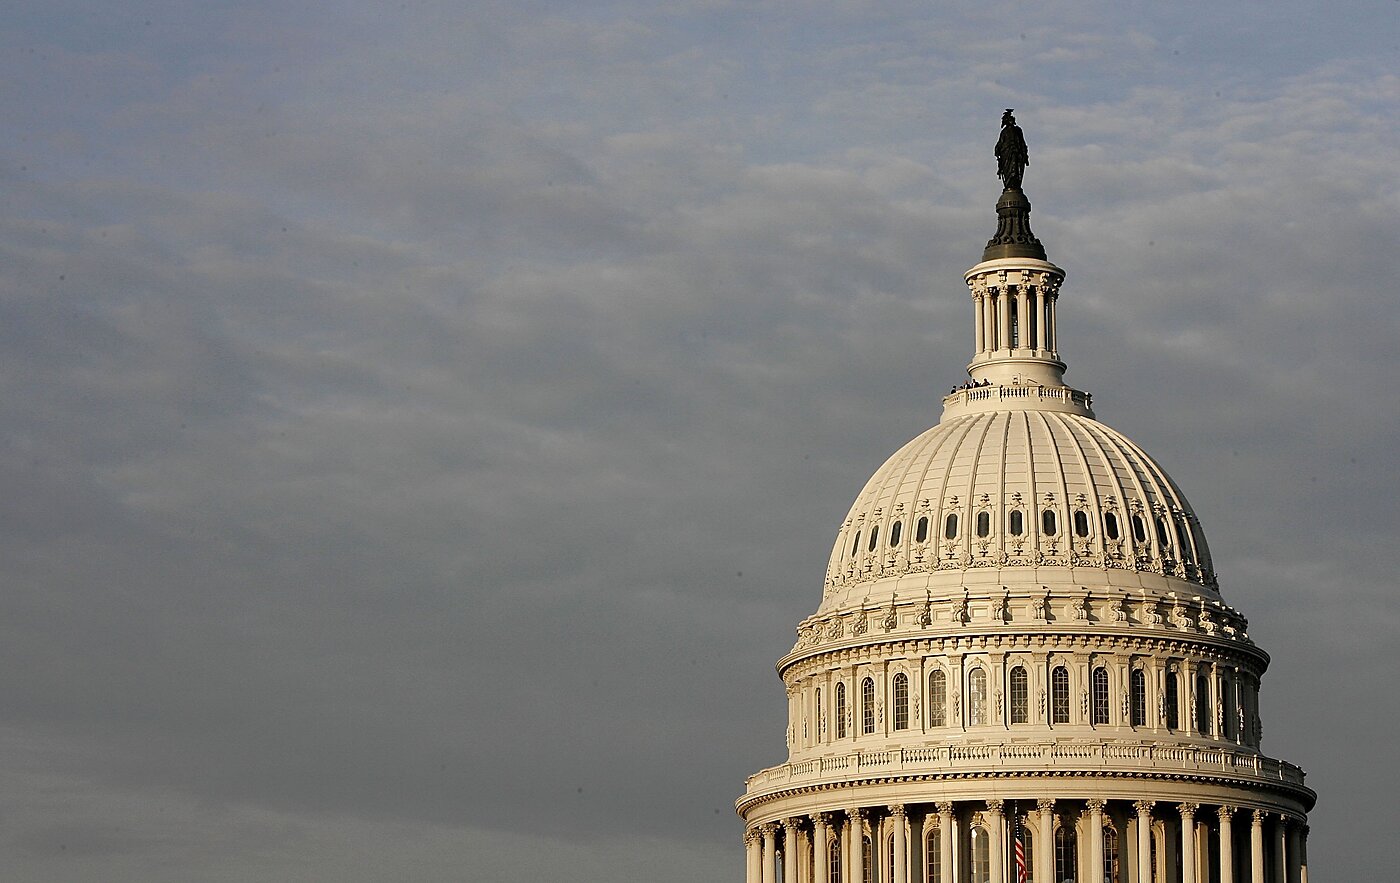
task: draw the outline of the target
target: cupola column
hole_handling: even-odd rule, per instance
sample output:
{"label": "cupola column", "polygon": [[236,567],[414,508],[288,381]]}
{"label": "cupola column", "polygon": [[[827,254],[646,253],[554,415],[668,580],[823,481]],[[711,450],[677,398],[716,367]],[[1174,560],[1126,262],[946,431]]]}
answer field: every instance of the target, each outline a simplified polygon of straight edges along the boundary
{"label": "cupola column", "polygon": [[1035,345],[1036,349],[1043,351],[1048,349],[1046,334],[1046,306],[1045,285],[1036,285],[1035,290]]}
{"label": "cupola column", "polygon": [[813,867],[812,877],[813,883],[829,883],[829,853],[830,813],[818,813],[813,818]]}
{"label": "cupola column", "polygon": [[1038,832],[1034,848],[1033,861],[1035,866],[1034,877],[1037,881],[1052,881],[1054,872],[1054,820],[1053,816],[1055,800],[1051,799],[1041,799],[1037,801],[1038,819]]}
{"label": "cupola column", "polygon": [[1251,839],[1251,883],[1265,883],[1263,822],[1265,814],[1262,810],[1254,810],[1252,816]]}
{"label": "cupola column", "polygon": [[762,837],[757,829],[751,829],[745,834],[746,856],[746,883],[761,883],[762,853]]}
{"label": "cupola column", "polygon": [[1181,843],[1182,883],[1196,883],[1197,871],[1196,846],[1197,842],[1196,833],[1195,815],[1198,805],[1191,803],[1183,803],[1177,806],[1181,816]]}
{"label": "cupola column", "polygon": [[904,805],[891,805],[889,809],[889,820],[892,826],[893,846],[893,866],[891,873],[893,883],[908,883],[908,851],[906,835],[906,809]]}
{"label": "cupola column", "polygon": [[980,291],[974,291],[973,296],[975,311],[975,328],[976,352],[980,354],[986,351],[985,336],[984,305],[985,293]]}
{"label": "cupola column", "polygon": [[776,834],[777,824],[769,823],[762,826],[762,854],[761,883],[775,883],[776,841]]}
{"label": "cupola column", "polygon": [[[1153,801],[1140,800],[1133,803],[1137,813],[1136,831],[1137,835],[1137,883],[1149,883],[1152,879],[1152,817]],[[1051,879],[1047,875],[1044,879]]]}
{"label": "cupola column", "polygon": [[987,800],[987,826],[989,838],[989,883],[1005,883],[1005,862],[1003,855],[1005,836],[1003,800]]}
{"label": "cupola column", "polygon": [[953,883],[953,864],[954,846],[956,838],[956,824],[954,814],[954,804],[950,802],[943,802],[936,804],[939,817],[940,835],[939,839],[940,849],[939,861],[940,873],[940,879],[946,883]]}
{"label": "cupola column", "polygon": [[1286,883],[1287,879],[1287,818],[1280,814],[1275,822],[1273,835],[1271,842],[1273,853],[1273,873],[1274,883]]}
{"label": "cupola column", "polygon": [[1006,287],[1003,286],[997,289],[997,347],[998,351],[1004,350],[1009,351],[1011,347],[1009,330],[1010,320],[1009,298]]}
{"label": "cupola column", "polygon": [[1106,801],[1099,799],[1092,799],[1087,802],[1089,821],[1089,860],[1090,866],[1088,875],[1080,875],[1087,876],[1091,881],[1097,879],[1101,876],[1104,865],[1104,854],[1105,848],[1103,815]]}
{"label": "cupola column", "polygon": [[1031,326],[1028,304],[1028,293],[1026,285],[1021,285],[1017,287],[1016,302],[1016,315],[1015,324],[1016,328],[1015,343],[1017,348],[1025,349],[1032,347],[1033,343],[1028,337]]}
{"label": "cupola column", "polygon": [[1234,865],[1233,856],[1233,840],[1232,821],[1235,808],[1227,805],[1218,807],[1217,812],[1219,820],[1219,883],[1234,883],[1233,876]]}
{"label": "cupola column", "polygon": [[848,821],[847,828],[848,836],[847,840],[848,846],[846,853],[848,864],[846,880],[851,881],[861,881],[863,877],[863,820],[864,812],[858,808],[852,808],[847,810]]}
{"label": "cupola column", "polygon": [[798,850],[797,846],[799,821],[796,817],[783,820],[782,825],[784,830],[783,867],[783,883],[798,883]]}

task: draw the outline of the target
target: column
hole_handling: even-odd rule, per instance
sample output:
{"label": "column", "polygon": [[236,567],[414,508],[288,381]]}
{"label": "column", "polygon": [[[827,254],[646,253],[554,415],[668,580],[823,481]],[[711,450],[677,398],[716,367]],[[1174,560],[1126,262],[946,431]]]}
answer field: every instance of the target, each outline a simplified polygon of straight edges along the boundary
{"label": "column", "polygon": [[1308,883],[1307,836],[1311,828],[1306,824],[1302,824],[1300,834],[1299,841],[1300,883]]}
{"label": "column", "polygon": [[744,840],[746,848],[746,883],[761,883],[762,852],[761,835],[758,829],[750,829],[745,832]]}
{"label": "column", "polygon": [[829,883],[829,835],[831,815],[823,812],[813,815],[813,868],[812,879],[813,883]]}
{"label": "column", "polygon": [[864,811],[858,808],[852,808],[847,810],[848,821],[847,826],[848,835],[847,840],[848,847],[846,851],[847,863],[847,875],[845,883],[863,883],[863,823]]}
{"label": "column", "polygon": [[1302,868],[1300,842],[1300,824],[1295,820],[1290,820],[1287,825],[1287,874],[1286,879],[1288,883],[1301,883]]}
{"label": "column", "polygon": [[1103,879],[1104,857],[1105,848],[1103,814],[1105,806],[1105,801],[1098,799],[1092,799],[1086,802],[1089,813],[1090,841],[1089,860],[1090,866],[1087,873],[1080,872],[1079,877],[1097,883]]}
{"label": "column", "polygon": [[989,842],[990,883],[1005,883],[1005,833],[1003,808],[1004,804],[1002,800],[987,800],[987,814]]}
{"label": "column", "polygon": [[1219,821],[1219,883],[1233,883],[1233,844],[1232,819],[1235,808],[1231,806],[1219,806],[1217,810]]}
{"label": "column", "polygon": [[1251,841],[1251,883],[1265,883],[1264,866],[1264,851],[1263,828],[1264,812],[1260,810],[1254,810],[1252,816]]}
{"label": "column", "polygon": [[1044,286],[1038,284],[1035,288],[1035,348],[1042,350],[1046,349],[1045,306]]}
{"label": "column", "polygon": [[1057,313],[1056,298],[1052,296],[1048,301],[1047,305],[1046,326],[1047,324],[1046,332],[1047,348],[1051,350],[1055,349],[1057,345]]}
{"label": "column", "polygon": [[1054,883],[1054,823],[1053,814],[1055,801],[1051,799],[1039,799],[1037,803],[1038,817],[1038,828],[1034,846],[1034,879],[1039,883]]}
{"label": "column", "polygon": [[783,883],[798,883],[798,855],[797,840],[799,819],[795,817],[783,820],[782,825],[784,832],[784,842]]}
{"label": "column", "polygon": [[1152,858],[1151,847],[1152,833],[1151,829],[1153,801],[1140,800],[1133,803],[1137,813],[1137,878],[1136,883],[1151,883],[1152,877]]}
{"label": "column", "polygon": [[906,836],[906,809],[904,805],[892,805],[888,807],[889,819],[893,829],[894,866],[891,870],[892,883],[908,883],[908,846]]}
{"label": "column", "polygon": [[1287,821],[1286,817],[1279,815],[1274,826],[1274,836],[1270,839],[1273,851],[1273,883],[1284,883],[1287,879],[1286,853]]}
{"label": "column", "polygon": [[984,292],[982,299],[983,315],[983,333],[984,349],[989,352],[995,349],[997,342],[995,312],[995,301],[991,288]]}
{"label": "column", "polygon": [[775,840],[777,827],[776,823],[768,823],[762,826],[762,852],[761,883],[775,883]]}
{"label": "column", "polygon": [[954,807],[953,802],[941,802],[936,805],[939,817],[940,833],[940,854],[939,858],[940,878],[943,883],[953,883],[953,861],[955,834]]}
{"label": "column", "polygon": [[1002,349],[1010,349],[1009,329],[1010,321],[1010,311],[1009,307],[1010,301],[1006,288],[997,288],[997,309],[998,347]]}
{"label": "column", "polygon": [[983,296],[974,292],[975,318],[975,327],[976,349],[978,353],[982,352],[986,349],[984,336],[985,330],[983,300]]}
{"label": "column", "polygon": [[1195,815],[1198,805],[1191,803],[1183,803],[1178,805],[1181,818],[1181,833],[1182,883],[1196,883],[1197,872]]}

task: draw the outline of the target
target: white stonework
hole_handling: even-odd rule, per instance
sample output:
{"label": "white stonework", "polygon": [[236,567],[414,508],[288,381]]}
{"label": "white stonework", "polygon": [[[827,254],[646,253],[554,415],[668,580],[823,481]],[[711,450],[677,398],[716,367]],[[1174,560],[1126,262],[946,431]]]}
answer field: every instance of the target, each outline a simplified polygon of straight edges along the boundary
{"label": "white stonework", "polygon": [[752,775],[736,807],[744,820],[750,883],[1016,883],[1018,842],[1028,880],[1038,883],[1306,883],[1306,815],[1316,800],[1300,768],[1260,752],[1259,686],[1270,657],[1250,640],[1244,616],[1223,601],[1200,524],[1178,486],[1140,446],[1094,419],[1089,395],[1064,385],[1054,314],[1064,271],[1040,258],[991,256],[965,274],[974,305],[974,354],[967,384],[945,396],[942,421],[897,451],[866,484],[839,529],[818,610],[798,624],[796,645],[777,663],[789,703],[788,761]]}

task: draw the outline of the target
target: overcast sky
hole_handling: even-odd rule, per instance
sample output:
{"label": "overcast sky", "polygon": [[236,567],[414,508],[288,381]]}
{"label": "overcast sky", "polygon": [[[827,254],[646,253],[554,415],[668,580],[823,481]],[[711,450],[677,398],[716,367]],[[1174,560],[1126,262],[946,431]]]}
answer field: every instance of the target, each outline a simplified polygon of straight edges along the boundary
{"label": "overcast sky", "polygon": [[1172,473],[1203,518],[1225,593],[1275,660],[1263,682],[1264,751],[1302,765],[1319,795],[1309,854],[1319,880],[1389,879],[1400,782],[1400,620],[1396,593],[1400,351],[1400,32],[1396,1],[1211,3],[691,2],[20,2],[0,24],[0,879],[32,881],[739,881],[744,857],[733,802],[749,773],[784,760],[784,698],[772,666],[818,601],[829,547],[853,497],[889,453],[932,423],[972,353],[972,306],[961,278],[995,228],[995,140],[1002,109],[1014,106],[1029,143],[1034,230],[1068,276],[1060,302],[1061,352],[1102,419],[1140,443]]}

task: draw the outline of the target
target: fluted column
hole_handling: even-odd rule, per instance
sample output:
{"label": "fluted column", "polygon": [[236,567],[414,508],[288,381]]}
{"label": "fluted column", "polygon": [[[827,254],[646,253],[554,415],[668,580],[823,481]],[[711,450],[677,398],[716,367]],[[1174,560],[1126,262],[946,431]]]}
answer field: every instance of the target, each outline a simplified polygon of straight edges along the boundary
{"label": "fluted column", "polygon": [[761,835],[758,829],[750,829],[745,832],[744,840],[746,848],[746,883],[761,883],[762,852]]}
{"label": "fluted column", "polygon": [[892,805],[888,807],[890,822],[893,828],[894,866],[891,870],[892,879],[893,883],[908,883],[908,846],[906,836],[906,809],[904,805]]}
{"label": "fluted column", "polygon": [[1265,883],[1263,824],[1265,813],[1260,810],[1254,810],[1252,816],[1251,839],[1251,883]]}
{"label": "fluted column", "polygon": [[1181,839],[1182,883],[1196,883],[1197,871],[1196,846],[1195,815],[1198,805],[1191,803],[1182,803],[1177,806],[1181,816]]}
{"label": "fluted column", "polygon": [[1301,883],[1302,868],[1300,842],[1300,825],[1297,821],[1291,820],[1287,823],[1287,854],[1286,858],[1287,878],[1287,883]]}
{"label": "fluted column", "polygon": [[1232,820],[1235,807],[1226,805],[1216,808],[1219,820],[1219,883],[1234,883],[1233,876],[1233,843]]}
{"label": "fluted column", "polygon": [[989,845],[990,883],[1005,883],[1004,836],[1004,827],[1003,800],[987,800],[987,814]]}
{"label": "fluted column", "polygon": [[996,300],[997,308],[998,344],[999,349],[1010,349],[1009,329],[1010,321],[1010,300],[1005,287],[997,289],[997,296]]}
{"label": "fluted column", "polygon": [[782,825],[784,833],[784,844],[783,883],[798,883],[797,841],[799,818],[790,818],[782,821]]}
{"label": "fluted column", "polygon": [[813,860],[812,879],[813,883],[829,883],[829,836],[831,821],[831,816],[827,813],[818,813],[813,816]]}
{"label": "fluted column", "polygon": [[863,883],[863,825],[864,811],[858,808],[847,809],[848,822],[847,857],[847,879],[844,883]]}
{"label": "fluted column", "polygon": [[1035,335],[1034,346],[1038,349],[1042,350],[1046,349],[1045,320],[1045,302],[1044,287],[1039,285],[1035,287],[1035,319],[1034,323]]}
{"label": "fluted column", "polygon": [[775,883],[775,843],[777,827],[776,823],[768,823],[762,826],[762,852],[761,883]]}
{"label": "fluted column", "polygon": [[1054,869],[1054,825],[1053,814],[1055,801],[1051,799],[1039,799],[1037,803],[1038,817],[1038,828],[1033,857],[1035,883],[1053,883]]}
{"label": "fluted column", "polygon": [[1092,799],[1086,802],[1089,813],[1090,841],[1089,859],[1090,867],[1087,874],[1081,873],[1079,877],[1098,883],[1102,880],[1104,864],[1104,833],[1103,814],[1105,806],[1105,801],[1098,799]]}
{"label": "fluted column", "polygon": [[1274,836],[1270,839],[1273,852],[1273,883],[1286,883],[1287,878],[1286,853],[1286,827],[1287,821],[1285,817],[1278,815],[1274,828]]}
{"label": "fluted column", "polygon": [[983,337],[984,351],[989,352],[996,348],[996,327],[995,320],[994,299],[989,291],[984,291],[981,301],[983,324]]}
{"label": "fluted column", "polygon": [[1149,883],[1152,879],[1152,855],[1151,851],[1152,831],[1151,832],[1153,801],[1140,800],[1133,803],[1137,813],[1137,883]]}
{"label": "fluted column", "polygon": [[1028,319],[1028,297],[1026,286],[1022,285],[1017,288],[1016,314],[1017,336],[1017,348],[1030,348],[1034,343],[1028,339],[1027,334],[1030,326]]}
{"label": "fluted column", "polygon": [[954,806],[953,802],[940,802],[936,807],[939,815],[940,835],[940,854],[939,858],[940,876],[942,883],[953,883],[953,860],[955,835]]}
{"label": "fluted column", "polygon": [[975,317],[975,328],[976,350],[979,353],[985,351],[985,331],[983,295],[974,293]]}

